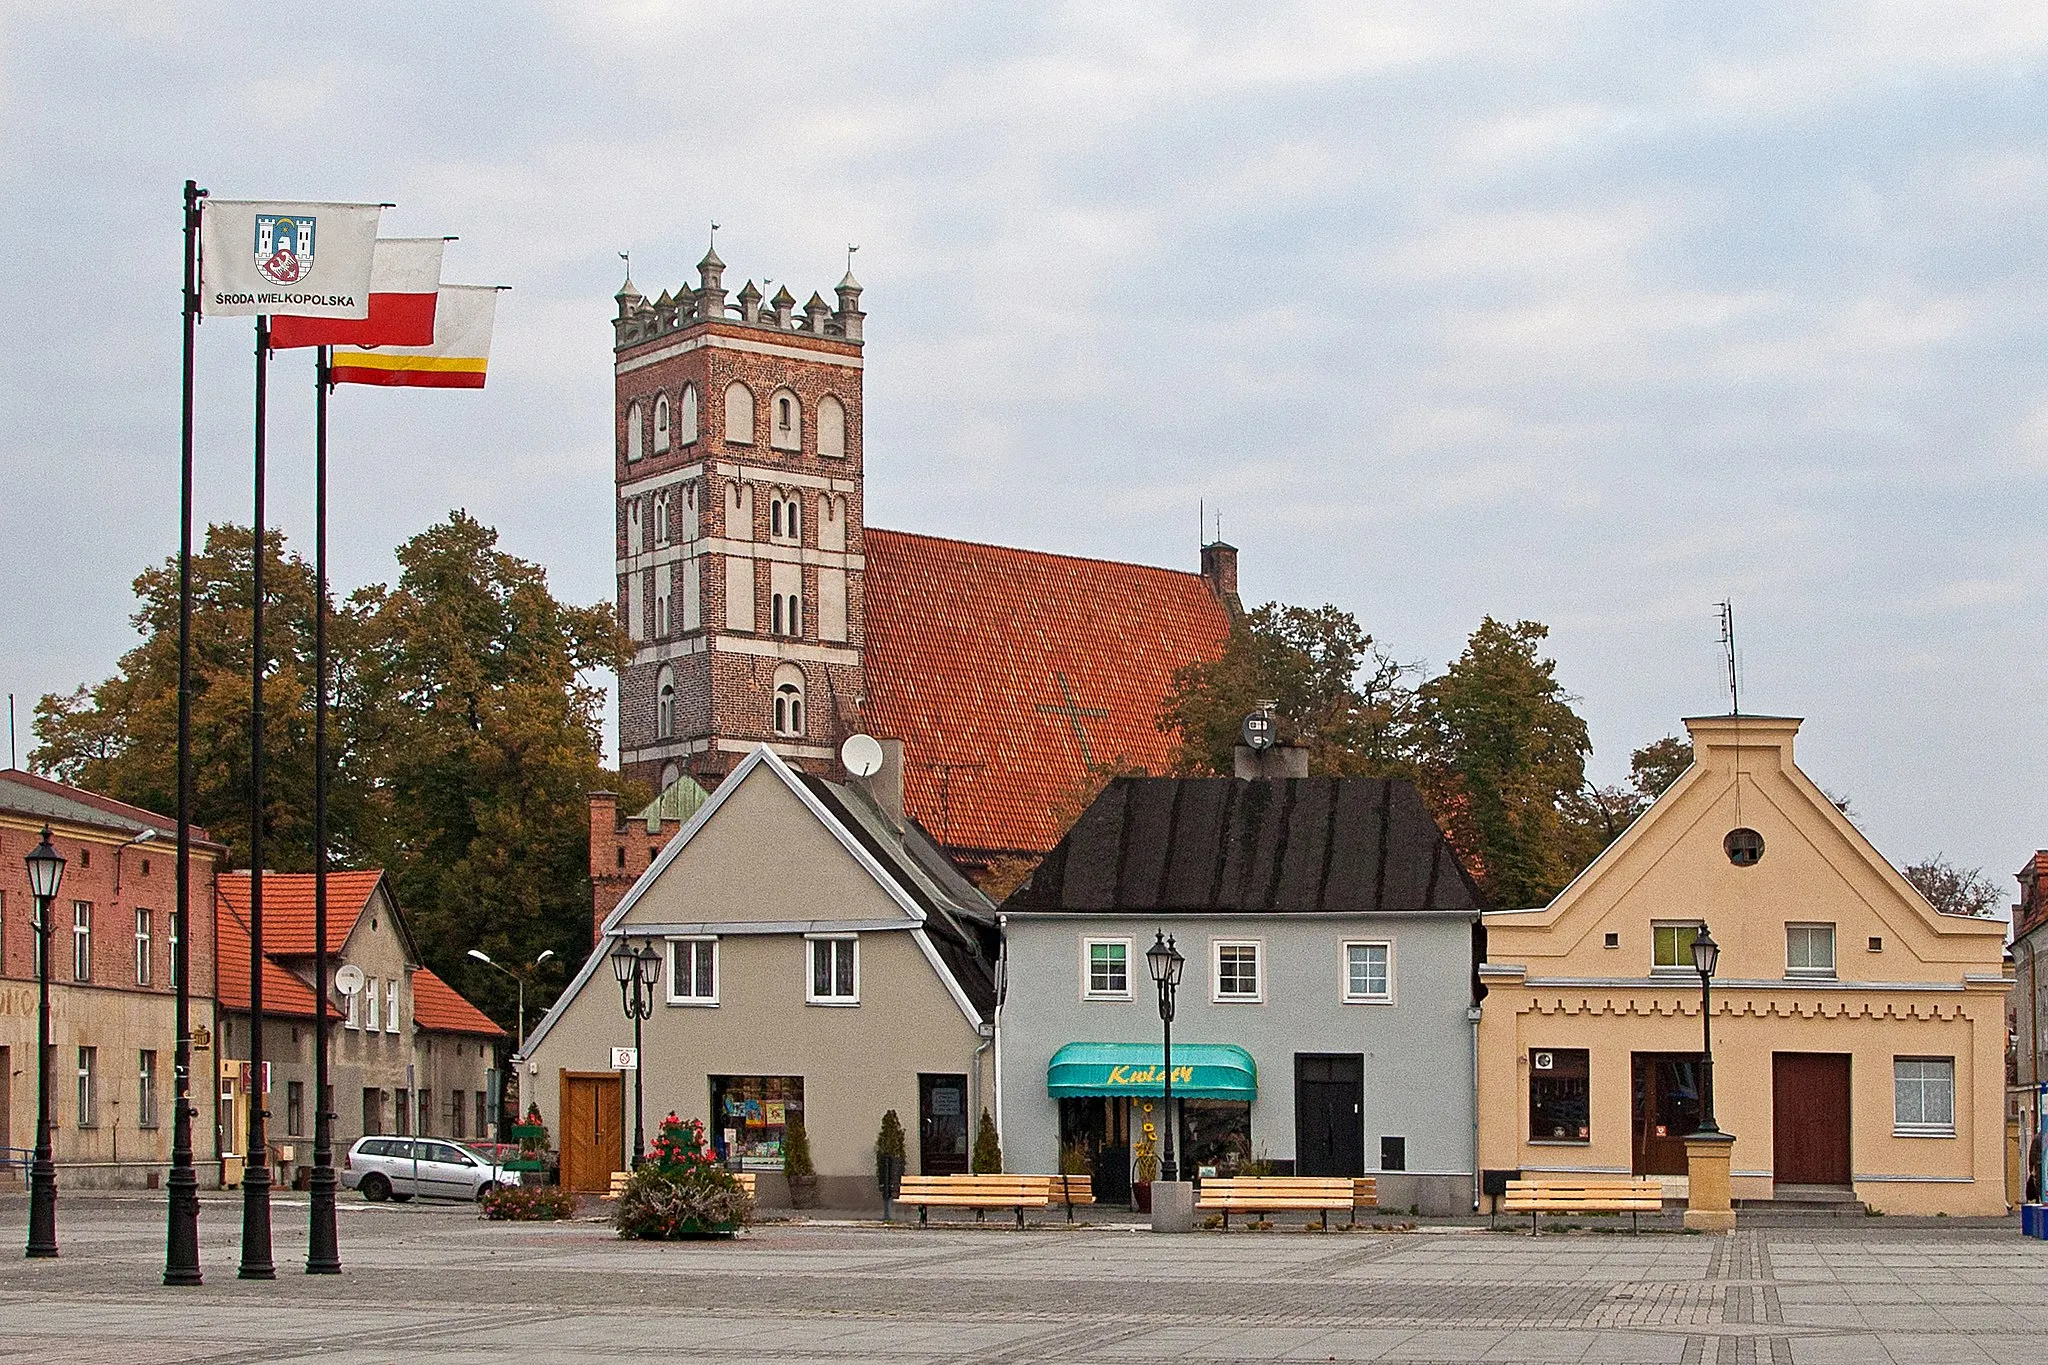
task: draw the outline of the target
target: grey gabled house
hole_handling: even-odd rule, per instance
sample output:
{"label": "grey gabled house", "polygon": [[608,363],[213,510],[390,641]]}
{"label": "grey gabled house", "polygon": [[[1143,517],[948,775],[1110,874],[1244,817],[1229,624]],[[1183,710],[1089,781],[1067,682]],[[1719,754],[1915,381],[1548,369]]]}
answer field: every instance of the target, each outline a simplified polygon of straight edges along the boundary
{"label": "grey gabled house", "polygon": [[1106,1201],[1129,1190],[1136,1144],[1166,1131],[1160,1084],[1161,1022],[1144,954],[1163,931],[1187,959],[1174,1025],[1173,1069],[1185,1174],[1233,1174],[1250,1161],[1270,1161],[1274,1173],[1380,1176],[1382,1206],[1459,1213],[1474,1207],[1476,938],[1482,896],[1410,783],[1364,778],[1117,778],[1002,907],[1003,962],[997,1031],[998,1096],[1007,1165],[1014,1170],[1055,1171],[1063,1149],[1087,1162]]}

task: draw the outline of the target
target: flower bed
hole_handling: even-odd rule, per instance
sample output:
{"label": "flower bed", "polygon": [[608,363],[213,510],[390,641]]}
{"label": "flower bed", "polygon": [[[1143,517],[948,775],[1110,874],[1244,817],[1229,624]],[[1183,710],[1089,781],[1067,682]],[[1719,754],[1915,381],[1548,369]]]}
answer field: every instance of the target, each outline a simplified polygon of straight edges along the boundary
{"label": "flower bed", "polygon": [[501,1185],[485,1193],[478,1201],[482,1216],[490,1220],[537,1221],[565,1219],[573,1216],[577,1200],[572,1193],[556,1186]]}
{"label": "flower bed", "polygon": [[752,1218],[754,1203],[731,1173],[725,1170],[705,1142],[702,1122],[694,1119],[684,1122],[672,1113],[664,1120],[647,1162],[629,1178],[620,1194],[613,1220],[621,1237],[654,1240],[729,1236]]}

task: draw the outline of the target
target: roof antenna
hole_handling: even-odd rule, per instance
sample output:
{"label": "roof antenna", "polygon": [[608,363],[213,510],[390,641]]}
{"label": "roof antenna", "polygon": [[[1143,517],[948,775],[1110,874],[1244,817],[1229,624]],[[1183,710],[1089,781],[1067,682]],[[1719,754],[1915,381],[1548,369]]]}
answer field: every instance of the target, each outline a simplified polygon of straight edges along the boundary
{"label": "roof antenna", "polygon": [[1205,500],[1198,498],[1198,549],[1204,544],[1202,537],[1206,532],[1207,524],[1207,518]]}
{"label": "roof antenna", "polygon": [[847,272],[850,276],[853,255],[861,248],[856,244],[849,244],[846,249],[847,257]]}
{"label": "roof antenna", "polygon": [[715,255],[715,236],[721,225],[714,221],[710,222],[710,249]]}
{"label": "roof antenna", "polygon": [[9,751],[10,755],[9,770],[17,769],[16,752],[15,706],[15,694],[10,692],[8,696],[9,710],[8,714],[9,728]]}
{"label": "roof antenna", "polygon": [[1718,604],[1720,612],[1720,641],[1724,648],[1728,688],[1731,700],[1731,715],[1740,715],[1735,632],[1731,599],[1725,599]]}

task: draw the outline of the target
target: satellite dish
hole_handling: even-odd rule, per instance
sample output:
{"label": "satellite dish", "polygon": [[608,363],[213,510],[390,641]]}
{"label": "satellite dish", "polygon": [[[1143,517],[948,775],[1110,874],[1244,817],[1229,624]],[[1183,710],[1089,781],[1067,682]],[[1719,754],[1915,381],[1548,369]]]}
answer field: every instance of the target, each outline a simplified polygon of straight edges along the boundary
{"label": "satellite dish", "polygon": [[354,996],[365,987],[365,975],[361,968],[353,964],[343,965],[335,974],[334,981],[335,987],[346,996]]}
{"label": "satellite dish", "polygon": [[840,756],[846,769],[852,776],[860,778],[870,777],[879,772],[884,762],[884,752],[881,743],[873,737],[863,733],[857,733],[850,736],[841,747]]}
{"label": "satellite dish", "polygon": [[1274,717],[1263,709],[1248,715],[1242,723],[1240,733],[1241,742],[1255,751],[1263,751],[1273,746],[1277,739],[1277,730]]}

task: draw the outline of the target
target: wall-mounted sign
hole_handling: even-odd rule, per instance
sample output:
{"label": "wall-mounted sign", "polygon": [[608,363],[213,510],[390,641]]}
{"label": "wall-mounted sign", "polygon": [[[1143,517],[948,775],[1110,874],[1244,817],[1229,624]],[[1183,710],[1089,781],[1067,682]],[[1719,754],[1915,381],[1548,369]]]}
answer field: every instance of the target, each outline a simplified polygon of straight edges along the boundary
{"label": "wall-mounted sign", "polygon": [[610,1049],[612,1070],[638,1070],[638,1056],[637,1049],[629,1047],[614,1047]]}
{"label": "wall-mounted sign", "polygon": [[1540,1071],[1552,1070],[1554,1062],[1553,1054],[1548,1051],[1538,1051],[1533,1054],[1533,1068]]}

